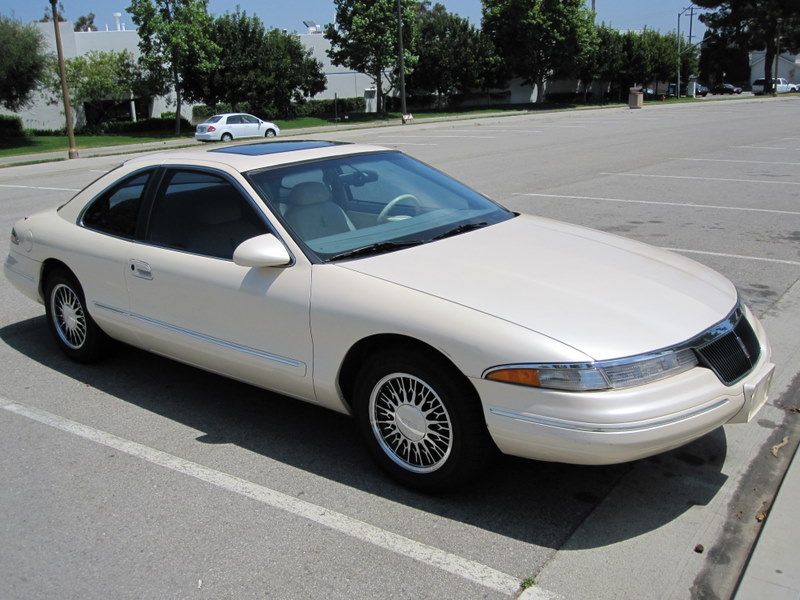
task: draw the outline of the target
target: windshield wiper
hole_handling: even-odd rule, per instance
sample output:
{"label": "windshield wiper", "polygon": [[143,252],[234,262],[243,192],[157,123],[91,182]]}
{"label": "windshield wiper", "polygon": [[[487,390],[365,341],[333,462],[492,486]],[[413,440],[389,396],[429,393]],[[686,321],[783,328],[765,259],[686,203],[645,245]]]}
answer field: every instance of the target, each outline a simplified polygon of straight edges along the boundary
{"label": "windshield wiper", "polygon": [[326,260],[332,261],[350,258],[362,257],[380,254],[389,252],[404,248],[420,245],[425,242],[422,240],[410,240],[395,242],[391,241],[372,244],[335,255]]}
{"label": "windshield wiper", "polygon": [[470,231],[481,228],[485,227],[490,223],[486,222],[478,222],[476,223],[472,223],[462,224],[454,228],[432,238],[434,240],[438,240],[457,235]]}

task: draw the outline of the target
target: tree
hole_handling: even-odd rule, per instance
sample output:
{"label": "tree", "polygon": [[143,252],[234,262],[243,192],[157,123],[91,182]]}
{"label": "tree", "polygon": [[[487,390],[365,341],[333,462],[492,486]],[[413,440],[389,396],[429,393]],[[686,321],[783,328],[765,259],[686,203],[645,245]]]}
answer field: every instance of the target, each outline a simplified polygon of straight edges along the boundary
{"label": "tree", "polygon": [[265,109],[281,115],[291,116],[297,104],[302,103],[305,99],[326,89],[326,78],[320,62],[313,57],[311,50],[305,48],[296,35],[285,33],[277,29],[270,29],[266,35],[265,42],[264,71],[266,75],[264,90],[261,102]]}
{"label": "tree", "polygon": [[[83,55],[65,60],[70,97],[74,106],[83,105],[87,127],[91,128],[105,121],[109,109],[122,102],[126,102],[135,97],[161,92],[164,90],[153,90],[145,72],[137,65],[132,53],[125,51],[90,51]],[[48,83],[51,104],[59,101],[61,92],[60,75],[54,67]]]}
{"label": "tree", "polygon": [[293,103],[300,103],[306,98],[324,90],[326,82],[321,63],[313,58],[311,51],[304,47],[297,36],[274,29],[267,31],[258,16],[250,16],[238,9],[235,13],[228,13],[214,20],[209,37],[220,47],[226,50],[219,55],[218,65],[210,71],[192,69],[185,81],[186,88],[209,105],[228,103],[234,111],[243,110],[245,106],[250,110],[264,114],[278,114],[282,116],[290,116],[294,110]]}
{"label": "tree", "polygon": [[[57,7],[57,17],[59,22],[66,22],[67,20],[64,16],[64,7],[62,2],[58,2]],[[45,7],[44,14],[42,18],[39,22],[52,22],[52,18],[53,16],[51,7]]]}
{"label": "tree", "polygon": [[[596,70],[596,78],[608,82],[617,82],[619,78],[619,73],[623,71],[625,63],[625,53],[623,43],[623,36],[619,31],[610,27],[603,23],[597,29],[597,33],[598,43],[594,59],[594,63]],[[619,100],[621,96],[621,88],[617,85],[617,99]]]}
{"label": "tree", "polygon": [[574,63],[574,57],[579,54],[592,34],[594,26],[593,13],[586,8],[584,0],[483,0],[483,28],[490,36],[512,75],[523,79],[523,84],[535,84],[537,88],[537,102],[544,102],[543,88],[545,79],[554,72],[569,71]]}
{"label": "tree", "polygon": [[414,40],[416,36],[415,0],[334,0],[336,11],[335,23],[326,25],[324,34],[331,44],[328,54],[334,64],[347,67],[366,74],[376,83],[378,110],[384,113],[383,84],[390,74],[386,72],[397,64],[399,55],[398,32],[398,3],[399,1],[403,32],[404,58],[406,67],[410,68],[416,60]]}
{"label": "tree", "polygon": [[84,32],[97,31],[97,28],[94,23],[95,14],[91,12],[88,15],[80,17],[74,21],[74,31],[79,32]]}
{"label": "tree", "polygon": [[131,0],[131,4],[127,9],[138,28],[141,65],[157,78],[169,80],[176,93],[175,135],[179,135],[181,106],[185,93],[186,99],[193,99],[191,89],[184,88],[184,75],[194,69],[208,72],[216,66],[220,49],[209,37],[212,20],[207,11],[208,0]]}
{"label": "tree", "polygon": [[32,96],[39,82],[45,78],[47,65],[50,59],[45,49],[43,36],[35,26],[22,23],[0,15],[0,46],[3,50],[0,54],[0,105],[11,111],[17,111],[29,105],[32,101]]}
{"label": "tree", "polygon": [[739,84],[749,83],[750,79],[749,53],[746,48],[740,47],[734,41],[720,38],[709,30],[706,34],[703,41],[700,59],[700,71],[701,79],[711,85],[718,83],[727,82]]}
{"label": "tree", "polygon": [[766,50],[764,70],[765,92],[769,93],[772,89],[773,64],[776,59],[779,39],[781,52],[789,52],[796,53],[800,51],[800,7],[796,0],[699,0],[694,3],[705,8],[717,9],[716,11],[701,15],[700,19],[711,30],[712,34],[722,39],[733,41],[739,47],[750,50]]}
{"label": "tree", "polygon": [[421,92],[436,93],[438,103],[446,103],[453,94],[462,93],[471,88],[481,88],[493,83],[494,70],[499,61],[489,38],[469,23],[467,19],[448,13],[442,4],[436,3],[431,10],[429,0],[417,4],[417,17],[419,32],[418,50],[419,54],[417,63],[408,81],[408,87]]}

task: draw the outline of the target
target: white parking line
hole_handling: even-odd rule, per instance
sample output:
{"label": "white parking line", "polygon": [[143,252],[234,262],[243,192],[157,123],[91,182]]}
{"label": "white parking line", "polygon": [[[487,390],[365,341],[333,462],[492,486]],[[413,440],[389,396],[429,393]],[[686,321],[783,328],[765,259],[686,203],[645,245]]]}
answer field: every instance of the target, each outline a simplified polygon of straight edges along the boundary
{"label": "white parking line", "polygon": [[555,198],[609,202],[618,203],[645,204],[671,206],[690,208],[697,208],[738,211],[767,213],[800,216],[800,212],[796,211],[786,211],[769,209],[742,207],[734,207],[714,205],[657,201],[641,200],[631,200],[615,198],[592,197],[568,195],[542,194],[534,193],[514,193],[513,196],[523,196]]}
{"label": "white parking line", "polygon": [[[451,138],[458,139],[496,139],[495,136],[471,135],[435,135],[431,134],[421,135],[410,135],[403,135],[403,137],[413,138],[436,139],[447,139]],[[390,136],[378,136],[377,135],[378,139],[382,139]]]}
{"label": "white parking line", "polygon": [[677,248],[661,247],[662,249],[674,252],[705,255],[745,260],[757,261],[781,264],[785,264],[795,266],[800,266],[800,261],[795,261],[780,259],[766,258],[742,255],[695,250]]}
{"label": "white parking line", "polygon": [[619,172],[615,173],[607,172],[603,172],[599,175],[634,177],[653,178],[681,179],[690,180],[718,181],[723,182],[748,183],[779,185],[800,185],[800,182],[773,181],[765,180],[751,180],[743,179],[717,178],[690,176],[660,175],[650,174],[628,173]]}
{"label": "white parking line", "polygon": [[1,188],[28,189],[36,190],[59,191],[66,191],[77,192],[81,189],[65,188],[50,187],[30,186],[20,185],[4,184],[0,184]]}
{"label": "white parking line", "polygon": [[770,147],[766,146],[762,147],[756,146],[742,145],[744,146],[731,146],[734,148],[746,149],[769,150],[776,150],[783,151],[790,149],[786,147]]}
{"label": "white parking line", "polygon": [[510,596],[520,591],[520,582],[517,578],[487,566],[407,538],[326,508],[251,482],[79,423],[43,410],[0,397],[0,408],[10,412],[119,451],[148,462],[177,472],[303,518],[310,520],[363,542],[369,543],[463,578],[477,584]]}
{"label": "white parking line", "polygon": [[788,162],[766,161],[740,160],[726,159],[695,158],[682,158],[679,160],[713,162],[734,163],[757,164],[777,165],[800,166],[800,162]]}

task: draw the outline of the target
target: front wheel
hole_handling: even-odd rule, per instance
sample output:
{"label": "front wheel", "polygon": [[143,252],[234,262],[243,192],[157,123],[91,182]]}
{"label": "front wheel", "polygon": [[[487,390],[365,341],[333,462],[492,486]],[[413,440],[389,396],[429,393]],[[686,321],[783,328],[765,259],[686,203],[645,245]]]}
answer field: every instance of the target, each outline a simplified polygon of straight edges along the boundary
{"label": "front wheel", "polygon": [[276,132],[275,130],[270,128],[266,130],[265,137],[274,137],[276,136]]}
{"label": "front wheel", "polygon": [[494,446],[487,431],[478,397],[464,377],[451,365],[432,353],[413,354],[385,351],[376,354],[365,364],[358,376],[355,387],[354,410],[359,429],[371,455],[386,473],[406,486],[428,491],[440,491],[457,487],[475,476],[487,466],[494,454]]}
{"label": "front wheel", "polygon": [[76,278],[67,269],[58,269],[48,275],[45,285],[45,307],[48,326],[60,349],[71,359],[83,363],[95,361],[103,354],[108,339],[86,310],[86,304],[83,292]]}

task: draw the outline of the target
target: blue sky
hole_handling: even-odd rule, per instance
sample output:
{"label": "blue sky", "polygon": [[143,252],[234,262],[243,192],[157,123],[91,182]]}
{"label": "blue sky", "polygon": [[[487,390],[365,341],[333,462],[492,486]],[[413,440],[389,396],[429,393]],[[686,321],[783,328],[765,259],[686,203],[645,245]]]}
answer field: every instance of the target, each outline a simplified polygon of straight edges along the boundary
{"label": "blue sky", "polygon": [[[306,31],[302,21],[312,21],[321,24],[333,21],[335,13],[333,0],[209,0],[209,12],[216,15],[235,11],[237,5],[249,14],[258,15],[267,26],[301,32]],[[690,0],[595,0],[598,19],[618,29],[627,30],[655,29],[665,33],[676,30],[678,22],[678,13],[691,4]],[[124,13],[129,0],[62,0],[66,18],[73,20],[92,11],[95,15],[95,24],[101,29],[116,27],[113,12],[123,12],[123,21],[131,28],[131,20]],[[28,0],[22,4],[19,0],[0,0],[0,14],[24,21],[38,20],[44,15],[45,7],[49,8],[49,0]],[[481,0],[440,0],[449,12],[458,14],[469,19],[476,26],[480,26],[481,10]],[[681,31],[688,35],[690,20],[688,10],[681,19]],[[696,14],[693,23],[694,36],[704,29],[697,19]]]}

